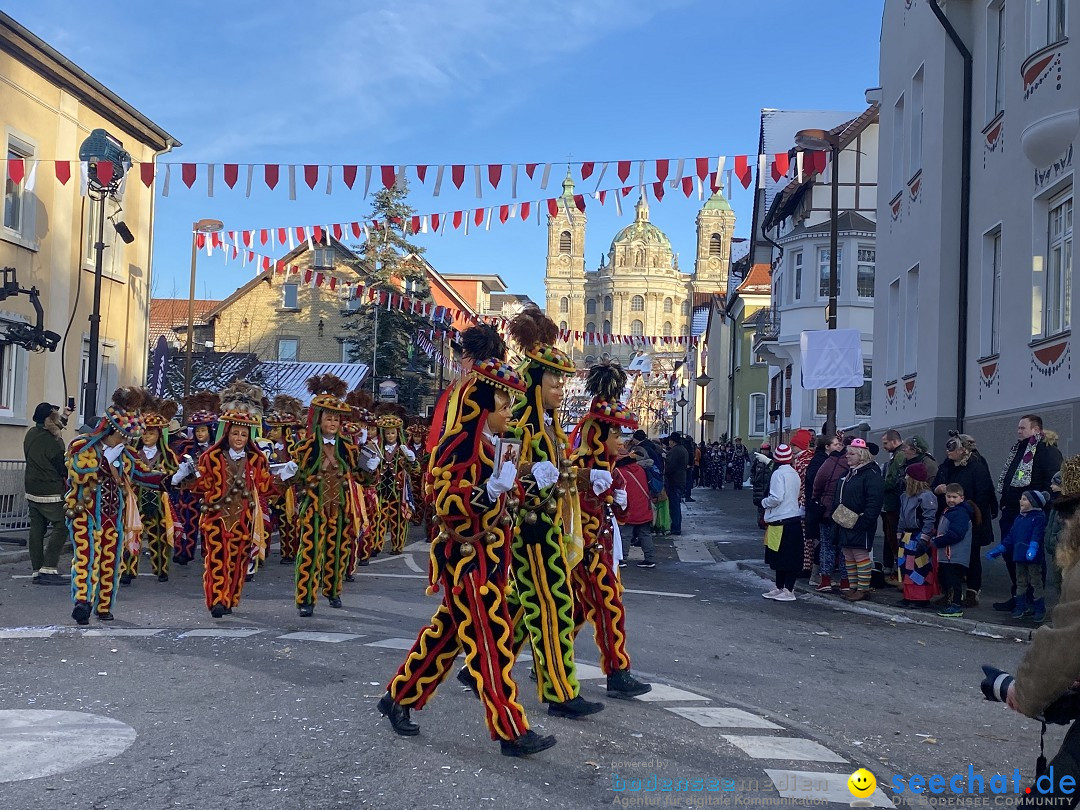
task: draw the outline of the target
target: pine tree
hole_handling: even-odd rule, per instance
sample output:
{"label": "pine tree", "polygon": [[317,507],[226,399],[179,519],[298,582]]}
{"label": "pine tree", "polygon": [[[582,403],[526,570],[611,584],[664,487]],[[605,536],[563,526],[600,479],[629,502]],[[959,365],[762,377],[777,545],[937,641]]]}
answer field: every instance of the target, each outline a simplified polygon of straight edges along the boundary
{"label": "pine tree", "polygon": [[[419,414],[425,400],[432,395],[433,381],[429,371],[432,362],[416,343],[417,336],[434,328],[431,321],[422,315],[380,305],[377,301],[365,303],[347,316],[343,328],[353,333],[343,341],[347,345],[350,361],[373,364],[373,391],[377,394],[379,383],[390,379],[398,384],[398,402],[412,413]],[[430,303],[431,297],[422,247],[412,244],[407,237],[414,210],[407,203],[408,186],[404,182],[375,192],[368,221],[376,221],[380,226],[371,231],[369,239],[355,251],[359,257],[357,271],[364,277],[368,290],[407,296],[410,300]]]}

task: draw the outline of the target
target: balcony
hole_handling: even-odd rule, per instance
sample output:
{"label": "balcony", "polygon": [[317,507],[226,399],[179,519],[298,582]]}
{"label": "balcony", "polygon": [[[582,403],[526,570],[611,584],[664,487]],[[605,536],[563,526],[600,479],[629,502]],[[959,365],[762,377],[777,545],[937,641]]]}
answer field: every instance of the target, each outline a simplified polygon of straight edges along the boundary
{"label": "balcony", "polygon": [[774,308],[760,310],[750,318],[754,325],[753,350],[758,354],[763,344],[777,342],[780,332],[780,312]]}
{"label": "balcony", "polygon": [[1040,172],[1035,184],[1041,188],[1066,173],[1071,166],[1071,146],[1080,127],[1080,110],[1065,104],[1070,97],[1059,92],[1075,70],[1075,46],[1063,37],[1030,55],[1021,66],[1020,77],[1023,83],[1023,99],[1018,120],[1010,114],[1010,126],[1014,120],[1019,124],[1022,152]]}

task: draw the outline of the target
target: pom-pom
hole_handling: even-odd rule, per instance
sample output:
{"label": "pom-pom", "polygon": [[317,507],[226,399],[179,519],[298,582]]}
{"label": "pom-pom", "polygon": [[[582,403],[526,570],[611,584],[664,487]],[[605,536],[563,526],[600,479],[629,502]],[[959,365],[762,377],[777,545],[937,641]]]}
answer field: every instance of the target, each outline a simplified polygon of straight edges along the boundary
{"label": "pom-pom", "polygon": [[482,360],[492,358],[505,362],[507,353],[507,347],[505,341],[494,327],[488,324],[480,324],[469,328],[461,336],[461,350],[463,355],[474,360]]}
{"label": "pom-pom", "polygon": [[512,319],[509,325],[509,332],[522,351],[531,351],[537,346],[542,344],[551,345],[557,340],[559,333],[558,326],[536,306],[531,306],[524,309]]}
{"label": "pom-pom", "polygon": [[404,423],[409,417],[409,411],[403,406],[396,403],[380,403],[375,409],[374,413],[377,417],[389,415],[399,417]]}
{"label": "pom-pom", "polygon": [[627,383],[627,374],[618,362],[605,355],[601,361],[590,368],[585,385],[586,391],[595,398],[602,398],[612,401],[616,401],[620,399]]}

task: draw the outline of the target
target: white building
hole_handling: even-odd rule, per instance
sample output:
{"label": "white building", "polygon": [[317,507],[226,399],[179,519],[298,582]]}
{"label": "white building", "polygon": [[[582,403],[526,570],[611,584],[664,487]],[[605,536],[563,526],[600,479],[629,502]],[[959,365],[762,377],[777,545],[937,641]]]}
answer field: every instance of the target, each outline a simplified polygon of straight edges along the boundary
{"label": "white building", "polygon": [[[832,165],[821,171],[805,171],[802,179],[795,175],[773,198],[762,224],[763,234],[778,247],[772,258],[772,308],[758,317],[754,348],[756,354],[770,364],[769,396],[770,432],[779,442],[780,435],[802,427],[820,430],[826,418],[826,390],[802,389],[801,332],[824,329],[829,295]],[[838,184],[838,286],[837,327],[861,331],[865,384],[859,389],[840,389],[837,393],[837,424],[842,427],[866,422],[874,426],[871,410],[876,249],[878,105],[874,103],[866,111],[828,132],[840,146]]]}
{"label": "white building", "polygon": [[[921,433],[940,455],[947,430],[961,426],[976,437],[995,470],[1001,466],[1019,415],[1037,411],[1060,434],[1063,453],[1075,452],[1074,425],[1080,424],[1079,389],[1072,375],[1071,314],[1075,306],[1072,253],[1074,151],[1080,129],[1080,39],[1068,27],[1080,25],[1080,0],[992,0],[985,2],[886,2],[881,37],[880,78],[882,86],[877,298],[874,336],[880,358],[874,366],[873,405],[876,428],[896,427],[904,434]],[[949,25],[972,56],[970,159],[970,202],[964,207],[964,59],[944,26]]]}

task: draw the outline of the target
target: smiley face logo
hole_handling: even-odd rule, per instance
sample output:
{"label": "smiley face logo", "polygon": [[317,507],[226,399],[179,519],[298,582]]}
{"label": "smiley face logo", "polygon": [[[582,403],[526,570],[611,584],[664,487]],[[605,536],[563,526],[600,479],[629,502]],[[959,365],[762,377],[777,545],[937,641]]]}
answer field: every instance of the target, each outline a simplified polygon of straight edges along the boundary
{"label": "smiley face logo", "polygon": [[858,798],[866,798],[870,796],[875,792],[877,785],[875,776],[868,770],[864,768],[860,768],[849,776],[848,783],[848,788],[852,795]]}

